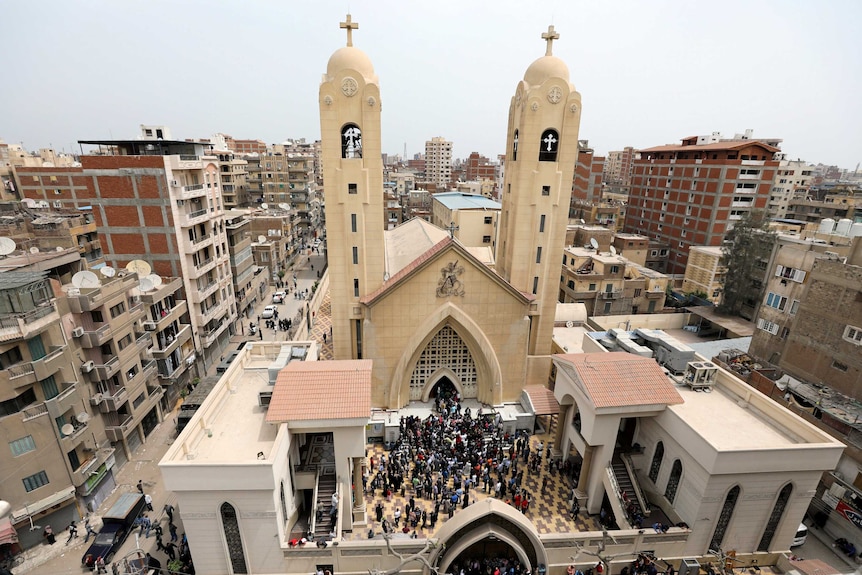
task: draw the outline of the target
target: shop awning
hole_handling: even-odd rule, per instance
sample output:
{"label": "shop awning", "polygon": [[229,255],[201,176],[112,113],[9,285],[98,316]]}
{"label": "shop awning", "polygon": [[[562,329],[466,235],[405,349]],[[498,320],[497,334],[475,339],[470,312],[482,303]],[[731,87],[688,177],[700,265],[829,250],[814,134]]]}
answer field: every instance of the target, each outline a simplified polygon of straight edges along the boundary
{"label": "shop awning", "polygon": [[18,509],[13,511],[11,518],[14,523],[26,520],[28,516],[33,516],[47,509],[73,498],[75,493],[75,487],[71,486],[63,490],[55,493],[43,499],[34,502],[24,508]]}
{"label": "shop awning", "polygon": [[7,544],[13,544],[18,543],[19,540],[17,532],[9,517],[0,518],[0,545]]}

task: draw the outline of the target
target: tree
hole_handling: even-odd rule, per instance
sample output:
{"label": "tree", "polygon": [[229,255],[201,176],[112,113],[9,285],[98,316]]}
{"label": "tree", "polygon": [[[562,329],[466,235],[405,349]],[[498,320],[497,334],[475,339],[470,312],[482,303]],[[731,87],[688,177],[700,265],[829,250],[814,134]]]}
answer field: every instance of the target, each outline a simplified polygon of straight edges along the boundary
{"label": "tree", "polygon": [[767,214],[763,211],[752,211],[745,214],[725,236],[722,248],[722,264],[726,270],[722,279],[722,300],[718,307],[719,314],[739,315],[742,308],[749,301],[758,301],[762,295],[763,277],[765,271],[764,264],[768,262],[775,239],[775,233],[767,229],[769,221]]}

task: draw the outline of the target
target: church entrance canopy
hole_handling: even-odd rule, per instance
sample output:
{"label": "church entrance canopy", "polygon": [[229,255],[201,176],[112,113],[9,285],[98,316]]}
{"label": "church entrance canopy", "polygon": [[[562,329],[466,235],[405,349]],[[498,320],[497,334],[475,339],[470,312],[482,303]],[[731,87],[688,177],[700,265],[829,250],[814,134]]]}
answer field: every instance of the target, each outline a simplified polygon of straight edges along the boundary
{"label": "church entrance canopy", "polygon": [[557,415],[560,409],[560,405],[554,395],[553,391],[541,385],[524,386],[523,394],[529,404],[527,407],[536,415]]}

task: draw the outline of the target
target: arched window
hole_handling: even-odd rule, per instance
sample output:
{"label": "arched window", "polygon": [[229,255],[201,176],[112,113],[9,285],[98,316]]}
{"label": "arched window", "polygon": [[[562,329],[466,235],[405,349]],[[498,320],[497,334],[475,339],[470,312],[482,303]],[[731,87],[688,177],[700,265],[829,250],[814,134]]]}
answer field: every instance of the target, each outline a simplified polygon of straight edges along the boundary
{"label": "arched window", "polygon": [[575,284],[573,280],[569,280],[567,283],[567,286],[568,288],[573,290],[575,288]]}
{"label": "arched window", "polygon": [[247,574],[248,572],[241,539],[239,525],[236,510],[231,504],[226,502],[221,505],[220,510],[226,545],[228,550],[232,573],[237,574]]}
{"label": "arched window", "polygon": [[559,136],[556,130],[548,129],[543,132],[539,143],[540,145],[539,161],[544,161],[553,162],[557,160],[557,155],[559,143]]}
{"label": "arched window", "polygon": [[735,486],[728,492],[716,524],[715,530],[709,546],[709,550],[719,550],[721,548],[726,531],[731,519],[739,496],[740,490],[739,486]]}
{"label": "arched window", "polygon": [[682,465],[680,459],[676,459],[673,464],[667,484],[665,493],[665,497],[672,503],[674,502],[680,481],[682,470]]}
{"label": "arched window", "polygon": [[650,470],[648,475],[650,480],[655,483],[658,477],[663,458],[664,452],[663,442],[659,441],[656,446],[653,458],[651,463]]}
{"label": "arched window", "polygon": [[774,505],[773,509],[758,547],[758,551],[767,551],[770,546],[776,530],[780,522],[788,502],[792,493],[792,484],[787,484],[782,488]]}
{"label": "arched window", "polygon": [[516,129],[513,136],[513,141],[512,160],[515,161],[517,160],[519,140],[519,131]]}
{"label": "arched window", "polygon": [[281,481],[280,486],[280,498],[283,517],[283,521],[287,521],[288,517],[285,492],[284,485],[284,481]]}
{"label": "arched window", "polygon": [[362,143],[361,130],[356,124],[348,123],[343,126],[341,133],[342,158],[350,159],[355,158],[362,158]]}

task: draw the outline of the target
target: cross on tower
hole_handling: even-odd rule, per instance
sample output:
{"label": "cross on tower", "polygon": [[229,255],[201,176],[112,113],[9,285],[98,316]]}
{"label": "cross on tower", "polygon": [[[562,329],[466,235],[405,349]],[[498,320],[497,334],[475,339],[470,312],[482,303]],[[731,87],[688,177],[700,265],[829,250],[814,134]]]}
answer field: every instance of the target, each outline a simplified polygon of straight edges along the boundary
{"label": "cross on tower", "polygon": [[[559,33],[555,32],[553,25],[549,25],[547,33],[542,33],[542,37],[547,43],[546,52],[546,56],[552,56],[552,45],[553,41],[560,38]],[[349,22],[349,15],[348,20]]]}
{"label": "cross on tower", "polygon": [[549,152],[553,151],[553,146],[557,141],[557,139],[552,135],[554,134],[548,134],[545,139],[541,140],[546,144],[547,144],[547,150],[545,151]]}
{"label": "cross on tower", "polygon": [[454,235],[455,231],[459,231],[460,227],[453,222],[450,222],[450,225],[446,228],[449,232],[451,238],[454,238]]}
{"label": "cross on tower", "polygon": [[345,22],[340,22],[340,29],[347,29],[347,46],[349,47],[353,46],[352,39],[352,31],[359,28],[359,23],[352,22],[350,14],[348,12]]}

